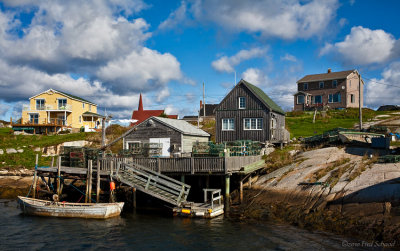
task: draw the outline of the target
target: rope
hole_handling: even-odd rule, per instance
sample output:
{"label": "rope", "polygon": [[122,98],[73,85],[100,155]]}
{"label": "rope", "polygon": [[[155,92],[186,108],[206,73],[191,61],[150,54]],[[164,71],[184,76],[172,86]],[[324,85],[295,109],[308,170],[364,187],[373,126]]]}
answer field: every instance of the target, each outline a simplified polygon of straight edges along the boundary
{"label": "rope", "polygon": [[[73,185],[71,184],[67,185],[70,186],[71,186],[75,189],[81,193],[81,194],[86,196],[86,193],[83,192]],[[64,179],[62,177],[58,176],[57,177],[64,181]],[[92,197],[91,200],[95,203],[96,203],[96,199],[95,201]]]}

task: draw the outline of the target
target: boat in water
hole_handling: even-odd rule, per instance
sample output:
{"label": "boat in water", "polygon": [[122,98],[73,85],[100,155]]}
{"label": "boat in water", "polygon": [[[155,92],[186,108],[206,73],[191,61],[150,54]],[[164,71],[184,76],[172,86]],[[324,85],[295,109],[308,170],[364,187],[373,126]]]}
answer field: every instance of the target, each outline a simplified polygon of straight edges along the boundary
{"label": "boat in water", "polygon": [[18,200],[19,206],[23,213],[29,215],[43,216],[62,217],[90,218],[104,219],[112,217],[119,216],[123,208],[124,202],[108,203],[80,203],[60,202],[36,199],[20,196],[18,196]]}

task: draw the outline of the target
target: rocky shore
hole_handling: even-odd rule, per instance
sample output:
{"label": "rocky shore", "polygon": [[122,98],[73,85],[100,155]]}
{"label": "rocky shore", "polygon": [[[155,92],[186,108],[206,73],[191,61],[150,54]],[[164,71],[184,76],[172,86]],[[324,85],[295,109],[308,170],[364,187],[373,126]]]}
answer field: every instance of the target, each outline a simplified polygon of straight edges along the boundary
{"label": "rocky shore", "polygon": [[400,164],[380,164],[376,162],[376,157],[369,149],[355,149],[330,147],[301,153],[297,157],[295,163],[259,177],[256,183],[249,189],[245,190],[244,202],[233,210],[233,213],[244,219],[260,219],[286,222],[291,224],[310,229],[326,230],[343,235],[400,247]]}
{"label": "rocky shore", "polygon": [[32,184],[33,170],[23,169],[17,170],[0,170],[0,199],[12,199],[19,195],[26,195],[29,190],[29,188]]}

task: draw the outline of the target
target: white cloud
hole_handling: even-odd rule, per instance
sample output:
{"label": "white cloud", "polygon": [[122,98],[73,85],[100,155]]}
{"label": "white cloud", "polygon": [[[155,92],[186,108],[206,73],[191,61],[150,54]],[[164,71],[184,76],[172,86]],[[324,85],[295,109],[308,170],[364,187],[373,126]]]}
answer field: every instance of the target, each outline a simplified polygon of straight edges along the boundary
{"label": "white cloud", "polygon": [[195,0],[192,5],[191,9],[195,17],[199,20],[204,20],[213,22],[232,31],[258,33],[265,37],[277,37],[285,39],[306,38],[316,35],[320,35],[326,31],[326,28],[335,16],[339,3],[335,0],[329,0],[323,1],[315,0],[309,1],[291,0],[283,1],[279,0],[263,1],[218,0]]}
{"label": "white cloud", "polygon": [[352,27],[350,34],[347,35],[343,41],[332,44],[327,43],[320,52],[320,55],[330,54],[331,53],[337,57],[341,61],[345,64],[352,65],[354,64],[359,65],[363,65],[386,62],[394,56],[393,53],[395,49],[396,40],[392,34],[388,33],[381,29],[373,30],[360,26]]}
{"label": "white cloud", "polygon": [[399,99],[400,93],[400,88],[394,86],[399,86],[400,80],[400,60],[391,64],[386,68],[384,70],[381,75],[382,77],[379,79],[375,78],[370,80],[365,80],[364,78],[365,83],[364,87],[365,89],[364,100],[364,105],[373,108],[377,108],[382,105],[400,105]]}
{"label": "white cloud", "polygon": [[[13,7],[0,10],[0,101],[9,102],[14,102],[22,100],[26,102],[28,97],[51,88],[61,90],[93,101],[113,112],[117,117],[128,116],[137,103],[136,95],[141,91],[157,93],[161,90],[159,100],[165,99],[168,95],[168,82],[174,80],[183,83],[191,84],[195,83],[181,72],[179,61],[170,53],[161,53],[144,46],[145,42],[153,35],[148,31],[149,25],[143,18],[132,18],[140,11],[148,7],[142,0],[125,1],[121,0],[94,0],[80,1],[76,0],[66,1],[59,0],[49,1],[27,1],[2,1],[3,5]],[[32,20],[19,20],[21,13],[32,13]],[[157,101],[156,97],[151,102]]]}
{"label": "white cloud", "polygon": [[168,82],[172,80],[178,80],[182,78],[182,73],[180,69],[180,64],[174,56],[168,53],[161,54],[157,51],[146,48],[143,48],[139,51],[134,51],[125,57],[114,60],[110,62],[105,66],[100,68],[96,74],[100,79],[113,84],[113,90],[121,93],[136,90],[150,91],[156,87],[163,87]]}
{"label": "white cloud", "polygon": [[234,72],[234,67],[244,61],[247,60],[254,58],[258,58],[264,56],[267,50],[266,48],[253,48],[249,50],[242,50],[238,52],[238,53],[234,55],[229,57],[225,56],[223,56],[216,60],[212,62],[212,67],[216,70],[220,72]]}
{"label": "white cloud", "polygon": [[283,61],[287,61],[296,62],[297,60],[298,59],[294,56],[290,54],[286,53],[285,55],[281,57],[282,62]]}
{"label": "white cloud", "polygon": [[246,80],[248,82],[258,86],[267,86],[269,81],[267,76],[259,69],[255,68],[248,68],[242,75],[242,79]]}
{"label": "white cloud", "polygon": [[170,14],[168,18],[160,24],[158,28],[162,30],[165,30],[172,29],[178,26],[178,25],[182,25],[187,22],[186,17],[187,19],[187,14],[186,16],[187,11],[187,7],[186,2],[182,1],[180,7]]}
{"label": "white cloud", "polygon": [[158,93],[157,98],[156,97],[157,102],[161,102],[165,100],[168,96],[169,98],[170,92],[168,88],[165,88],[163,89]]}

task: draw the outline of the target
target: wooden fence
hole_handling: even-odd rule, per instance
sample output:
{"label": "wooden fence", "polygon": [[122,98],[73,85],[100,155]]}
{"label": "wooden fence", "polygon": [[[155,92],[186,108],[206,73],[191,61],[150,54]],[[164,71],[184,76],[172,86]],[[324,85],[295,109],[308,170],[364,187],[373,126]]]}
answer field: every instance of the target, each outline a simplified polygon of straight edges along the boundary
{"label": "wooden fence", "polygon": [[232,157],[193,157],[171,158],[134,158],[130,157],[126,158],[120,158],[108,157],[100,160],[101,170],[107,171],[116,170],[119,163],[134,163],[148,168],[159,173],[194,174],[223,174],[239,172],[244,166],[251,164],[260,160],[262,156],[234,156]]}

